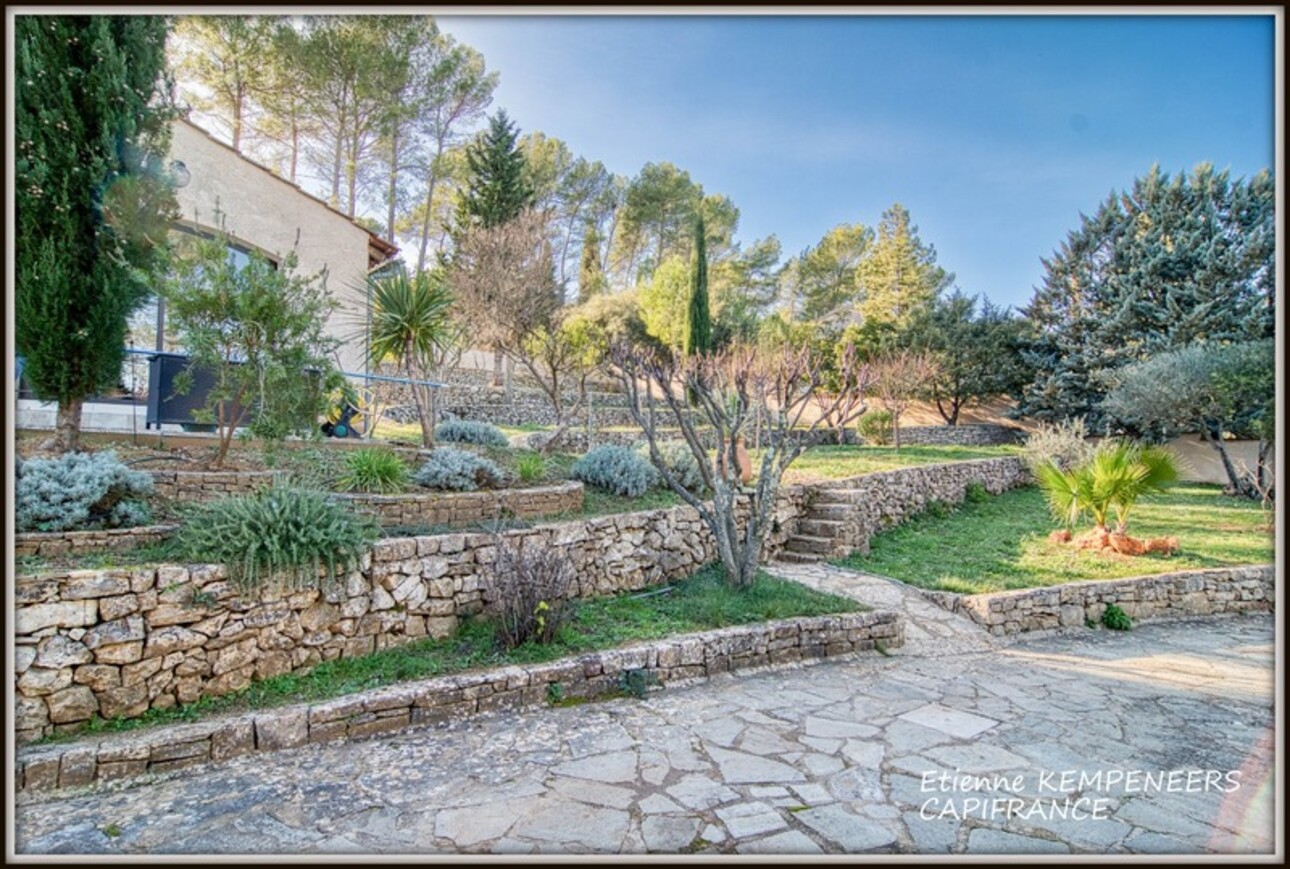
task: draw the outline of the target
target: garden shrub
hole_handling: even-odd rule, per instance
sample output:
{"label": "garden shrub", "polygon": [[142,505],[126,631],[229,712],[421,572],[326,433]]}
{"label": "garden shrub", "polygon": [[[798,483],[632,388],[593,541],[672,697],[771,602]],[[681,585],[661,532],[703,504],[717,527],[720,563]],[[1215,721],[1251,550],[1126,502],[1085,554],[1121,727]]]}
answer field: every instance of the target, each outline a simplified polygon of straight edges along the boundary
{"label": "garden shrub", "polygon": [[943,500],[933,499],[926,503],[924,510],[925,514],[936,519],[944,519],[949,517],[954,511],[953,506]]}
{"label": "garden shrub", "polygon": [[522,482],[531,483],[541,480],[546,475],[546,462],[543,456],[537,453],[522,453],[517,456],[515,461],[517,474]]}
{"label": "garden shrub", "polygon": [[148,523],[151,519],[150,509],[140,498],[151,495],[154,482],[148,473],[132,470],[120,462],[114,450],[95,453],[74,452],[55,458],[35,458],[19,465],[15,487],[15,524],[18,531],[56,532],[87,529],[129,527]]}
{"label": "garden shrub", "polygon": [[541,643],[550,643],[573,612],[569,599],[575,575],[573,563],[563,551],[544,547],[522,547],[514,541],[499,539],[494,560],[488,569],[489,584],[485,593],[491,611],[495,618],[494,626],[496,641],[503,649],[512,649],[530,641]]}
{"label": "garden shrub", "polygon": [[495,463],[472,452],[449,447],[441,447],[430,452],[425,462],[415,475],[415,483],[428,488],[455,491],[474,491],[482,487],[493,487],[501,484],[504,474]]}
{"label": "garden shrub", "polygon": [[[699,465],[692,451],[685,442],[673,440],[658,443],[658,451],[668,472],[689,492],[700,493],[706,488]],[[647,443],[639,448],[638,452],[645,461],[650,462],[649,448]]]}
{"label": "garden shrub", "polygon": [[990,495],[984,484],[979,481],[971,481],[965,486],[964,500],[968,503],[978,504],[986,502],[989,499]]}
{"label": "garden shrub", "polygon": [[1107,606],[1102,615],[1101,619],[1102,625],[1109,629],[1124,631],[1132,629],[1132,620],[1124,610],[1116,604],[1112,603]]}
{"label": "garden shrub", "polygon": [[629,448],[615,445],[601,445],[592,449],[573,464],[570,471],[573,478],[615,494],[631,497],[640,496],[658,483],[660,477],[651,463]]}
{"label": "garden shrub", "polygon": [[324,493],[293,487],[284,486],[263,489],[253,494],[222,499],[192,509],[179,535],[180,548],[188,559],[225,563],[234,582],[245,592],[273,583],[283,583],[295,589],[315,586],[321,571],[332,581],[343,571],[352,569],[380,531],[375,522],[328,499]]}
{"label": "garden shrub", "polygon": [[481,446],[498,447],[508,447],[510,443],[506,435],[494,425],[484,422],[465,420],[454,420],[441,423],[435,428],[435,436],[439,441],[457,443],[467,443]]}
{"label": "garden shrub", "polygon": [[1083,418],[1053,424],[1041,423],[1037,430],[1028,436],[1023,449],[1023,457],[1033,473],[1039,468],[1051,464],[1065,472],[1085,464],[1093,458],[1097,448],[1095,443],[1088,441]]}
{"label": "garden shrub", "polygon": [[398,494],[406,489],[410,475],[407,467],[397,455],[388,449],[376,448],[362,448],[348,452],[345,456],[345,469],[337,485],[340,490],[382,494]]}
{"label": "garden shrub", "polygon": [[890,444],[892,437],[892,414],[888,411],[868,411],[861,416],[857,425],[857,430],[865,444],[883,445]]}

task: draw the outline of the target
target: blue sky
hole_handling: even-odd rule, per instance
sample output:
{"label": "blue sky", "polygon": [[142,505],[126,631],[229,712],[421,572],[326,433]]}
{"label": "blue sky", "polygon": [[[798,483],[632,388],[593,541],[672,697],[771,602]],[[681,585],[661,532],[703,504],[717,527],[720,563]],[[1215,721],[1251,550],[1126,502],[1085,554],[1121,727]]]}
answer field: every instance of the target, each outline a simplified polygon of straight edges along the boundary
{"label": "blue sky", "polygon": [[1171,173],[1207,161],[1246,177],[1274,163],[1274,24],[1271,16],[745,16],[721,16],[441,16],[440,28],[481,51],[502,79],[493,105],[504,107],[524,131],[541,130],[619,174],[634,176],[646,162],[672,161],[711,192],[728,194],[741,210],[740,241],[778,234],[786,257],[813,243],[838,222],[876,224],[884,208],[899,200],[962,289],[1005,304],[1024,305],[1043,273],[1039,257],[1049,255],[1084,213],[1157,162]]}

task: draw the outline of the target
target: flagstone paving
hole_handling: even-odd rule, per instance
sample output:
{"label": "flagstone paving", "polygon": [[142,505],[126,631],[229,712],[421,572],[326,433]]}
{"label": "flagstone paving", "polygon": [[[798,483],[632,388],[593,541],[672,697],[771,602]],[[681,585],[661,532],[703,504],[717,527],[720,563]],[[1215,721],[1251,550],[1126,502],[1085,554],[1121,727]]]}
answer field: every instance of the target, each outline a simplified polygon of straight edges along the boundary
{"label": "flagstone paving", "polygon": [[[919,600],[868,602],[905,609],[910,645],[894,654],[713,679],[629,699],[508,714],[351,743],[331,743],[248,757],[155,779],[74,792],[18,796],[15,845],[18,853],[95,854],[733,853],[1268,853],[1273,849],[1273,616],[1261,615],[1139,625],[1131,632],[1090,631],[1027,636],[1006,644],[976,635],[939,608],[917,627],[913,623]],[[1078,778],[1078,772],[1234,771],[1237,789],[1173,793]],[[1030,813],[966,818],[970,800],[1014,796]],[[1102,817],[1062,818],[1046,806],[1069,799],[1104,800]],[[960,790],[936,790],[941,773]]]}

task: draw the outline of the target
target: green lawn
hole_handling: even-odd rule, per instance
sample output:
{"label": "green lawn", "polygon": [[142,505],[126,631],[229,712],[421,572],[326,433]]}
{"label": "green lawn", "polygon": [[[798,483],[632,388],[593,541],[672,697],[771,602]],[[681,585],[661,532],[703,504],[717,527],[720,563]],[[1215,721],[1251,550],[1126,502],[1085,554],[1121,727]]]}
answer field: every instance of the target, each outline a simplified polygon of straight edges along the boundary
{"label": "green lawn", "polygon": [[1274,559],[1273,537],[1260,506],[1252,500],[1224,497],[1219,486],[1189,484],[1174,486],[1166,494],[1142,499],[1132,512],[1128,532],[1135,537],[1177,536],[1181,551],[1168,557],[1155,554],[1137,557],[1074,550],[1071,546],[1047,542],[1047,536],[1059,526],[1049,515],[1041,490],[1033,487],[1016,490],[976,503],[965,503],[947,518],[938,519],[926,514],[874,537],[869,557],[856,554],[838,563],[844,566],[893,578],[925,588],[973,593],[1045,586],[1076,581],[1117,578],[1232,565],[1271,563]]}
{"label": "green lawn", "polygon": [[153,710],[137,719],[95,720],[82,732],[114,732],[165,723],[196,720],[214,713],[244,711],[300,702],[313,702],[400,682],[508,664],[537,663],[639,641],[716,628],[784,618],[859,611],[867,608],[853,600],[811,590],[801,585],[761,574],[751,588],[741,592],[726,587],[718,565],[710,565],[686,580],[675,582],[664,593],[637,593],[574,601],[575,614],[551,644],[528,643],[508,652],[494,643],[491,623],[481,620],[466,621],[454,636],[439,640],[425,640],[359,657],[339,659],[321,664],[306,674],[285,674],[253,684],[241,692],[166,710]]}
{"label": "green lawn", "polygon": [[[798,484],[843,479],[873,472],[897,469],[917,465],[992,458],[1020,454],[1020,448],[1013,446],[975,447],[910,445],[897,450],[887,446],[846,445],[842,446],[819,446],[810,448],[790,466],[784,477],[785,483]],[[755,474],[760,460],[760,451],[750,450],[750,456]]]}

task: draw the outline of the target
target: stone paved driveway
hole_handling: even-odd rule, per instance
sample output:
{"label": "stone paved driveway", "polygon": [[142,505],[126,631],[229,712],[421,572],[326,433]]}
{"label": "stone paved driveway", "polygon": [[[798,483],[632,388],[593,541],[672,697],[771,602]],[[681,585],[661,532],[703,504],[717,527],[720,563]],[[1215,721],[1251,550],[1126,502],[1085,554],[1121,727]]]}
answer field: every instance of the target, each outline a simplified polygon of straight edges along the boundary
{"label": "stone paved driveway", "polygon": [[[705,852],[795,854],[854,852],[994,853],[1141,852],[1271,852],[1272,844],[1273,619],[1270,615],[1142,625],[1127,633],[1096,631],[1031,636],[1011,644],[952,649],[953,654],[901,654],[731,677],[657,692],[644,701],[621,700],[496,717],[360,742],[318,745],[182,771],[173,778],[74,794],[20,797],[16,812],[17,853],[576,853]],[[1110,772],[1134,774],[1128,788]]]}

